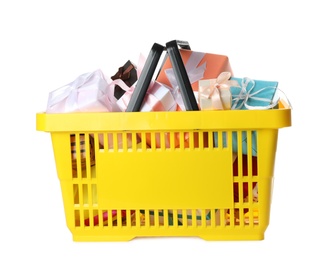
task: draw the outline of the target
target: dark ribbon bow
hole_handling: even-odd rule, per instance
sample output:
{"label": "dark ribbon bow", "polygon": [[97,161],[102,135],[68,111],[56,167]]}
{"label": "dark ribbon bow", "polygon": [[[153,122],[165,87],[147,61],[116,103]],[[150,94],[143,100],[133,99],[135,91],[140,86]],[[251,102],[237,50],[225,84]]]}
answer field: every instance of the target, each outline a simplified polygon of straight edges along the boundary
{"label": "dark ribbon bow", "polygon": [[134,67],[131,63],[124,71],[124,67],[120,67],[118,70],[118,71],[115,75],[111,77],[112,80],[119,79],[123,80],[124,81],[128,80],[130,78],[131,74],[131,70],[135,68]]}

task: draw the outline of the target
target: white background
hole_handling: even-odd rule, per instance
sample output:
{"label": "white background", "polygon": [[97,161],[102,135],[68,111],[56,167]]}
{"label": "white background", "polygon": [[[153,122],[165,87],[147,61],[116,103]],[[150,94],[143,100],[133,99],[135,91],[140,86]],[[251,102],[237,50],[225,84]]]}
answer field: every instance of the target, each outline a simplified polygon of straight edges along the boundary
{"label": "white background", "polygon": [[[126,0],[90,1],[11,1],[0,1],[0,97],[1,129],[0,212],[0,259],[181,259],[185,258],[204,259],[279,259],[301,258],[319,259],[320,210],[319,181],[319,137],[317,124],[319,120],[319,73],[320,47],[319,34],[320,15],[315,1],[246,1],[175,1],[171,0],[155,1]],[[137,61],[140,53],[147,55],[154,41],[162,44],[173,39],[188,40],[193,50],[228,55],[235,76],[278,81],[280,89],[284,91],[293,105],[292,116],[292,127],[280,129],[275,169],[275,178],[270,223],[263,241],[241,242],[208,242],[198,238],[138,238],[129,242],[91,243],[74,243],[65,222],[60,186],[56,173],[49,134],[36,131],[36,113],[45,110],[49,92],[72,81],[79,75],[100,68],[110,77],[127,60]]]}

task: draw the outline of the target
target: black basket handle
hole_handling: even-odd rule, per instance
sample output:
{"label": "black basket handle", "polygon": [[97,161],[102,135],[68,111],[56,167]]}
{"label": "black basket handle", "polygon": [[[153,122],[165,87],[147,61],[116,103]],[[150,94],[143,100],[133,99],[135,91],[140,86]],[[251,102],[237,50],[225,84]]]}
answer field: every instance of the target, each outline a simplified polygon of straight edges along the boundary
{"label": "black basket handle", "polygon": [[199,110],[190,82],[179,51],[178,46],[183,49],[187,49],[190,50],[190,46],[188,42],[184,41],[180,41],[174,40],[175,41],[168,42],[165,47],[159,44],[154,43],[150,51],[135,87],[127,107],[126,112],[135,112],[140,111],[143,101],[153,76],[156,69],[158,63],[163,52],[166,49],[172,64],[174,73],[177,79],[178,87],[180,88],[182,96],[186,109],[187,110]]}
{"label": "black basket handle", "polygon": [[127,107],[126,112],[133,112],[140,111],[143,101],[151,81],[156,68],[163,51],[164,51],[165,47],[159,44],[155,43],[154,43],[151,49],[147,58],[144,66],[141,72],[141,74],[137,82]]}
{"label": "black basket handle", "polygon": [[166,48],[169,55],[170,60],[171,60],[173,71],[177,81],[179,89],[180,89],[183,101],[185,105],[186,110],[199,110],[197,102],[193,92],[193,90],[187,73],[181,57],[178,46],[182,47],[183,49],[187,49],[188,46],[190,50],[189,42],[174,40],[166,43]]}

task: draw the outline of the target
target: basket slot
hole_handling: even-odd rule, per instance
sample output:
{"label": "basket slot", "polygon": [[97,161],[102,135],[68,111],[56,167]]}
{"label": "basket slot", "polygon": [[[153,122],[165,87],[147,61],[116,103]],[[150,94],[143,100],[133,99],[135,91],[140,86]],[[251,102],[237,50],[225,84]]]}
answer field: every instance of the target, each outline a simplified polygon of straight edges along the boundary
{"label": "basket slot", "polygon": [[79,205],[80,201],[79,200],[79,191],[78,184],[73,184],[73,191],[74,205]]}
{"label": "basket slot", "polygon": [[84,227],[88,226],[93,227],[106,227],[110,228],[115,227],[120,228],[124,227],[129,228],[134,227],[157,228],[161,227],[174,228],[184,228],[188,227],[192,228],[196,227],[209,228],[213,228],[227,226],[248,226],[259,225],[259,221],[257,208],[253,208],[251,207],[238,207],[230,209],[165,209],[159,210],[119,210],[78,209],[74,209],[75,227]]}
{"label": "basket slot", "polygon": [[75,227],[79,227],[81,222],[80,219],[80,210],[75,210],[74,212],[75,226]]}
{"label": "basket slot", "polygon": [[[238,130],[240,131],[233,131],[232,134],[232,139],[233,151],[239,155],[237,156],[242,156],[240,155],[245,154],[249,156],[257,156],[258,146],[257,137],[258,133],[256,130],[252,131],[253,130],[242,131]],[[225,137],[223,137],[223,142],[226,142]]]}
{"label": "basket slot", "polygon": [[95,165],[95,155],[94,140],[92,135],[86,134],[82,134],[76,133],[78,134],[70,134],[70,149],[71,153],[72,171],[72,177],[77,178],[81,176],[83,178],[90,178],[90,170],[91,166]]}
{"label": "basket slot", "polygon": [[[95,140],[91,142],[94,143],[93,147],[99,147],[99,149],[94,152],[119,152],[152,150],[181,149],[192,149],[196,148],[201,149],[208,149],[217,148],[215,141],[213,138],[212,132],[206,131],[156,131],[152,131],[148,132],[121,132],[123,133],[115,132],[102,133],[94,134],[90,134],[90,137]],[[226,141],[222,143],[222,137],[219,133],[220,143],[223,144],[223,148],[226,148]],[[226,136],[226,132],[222,133]],[[98,142],[94,141],[98,138]]]}
{"label": "basket slot", "polygon": [[91,197],[88,191],[88,185],[86,184],[82,184],[82,188],[83,202],[82,204],[85,206],[88,206],[89,202],[89,201]]}

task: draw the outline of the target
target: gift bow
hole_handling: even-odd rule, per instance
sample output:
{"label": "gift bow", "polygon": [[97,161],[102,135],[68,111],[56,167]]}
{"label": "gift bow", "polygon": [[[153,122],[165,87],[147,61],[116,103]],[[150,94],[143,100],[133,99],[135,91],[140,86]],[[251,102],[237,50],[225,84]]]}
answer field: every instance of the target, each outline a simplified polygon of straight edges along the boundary
{"label": "gift bow", "polygon": [[[255,86],[255,81],[247,77],[246,77],[242,79],[241,86],[239,86],[241,89],[239,94],[234,98],[233,99],[234,102],[231,109],[241,109],[244,105],[247,109],[252,110],[264,110],[269,109],[274,107],[278,104],[279,98],[278,98],[274,101],[271,99],[259,97],[255,96],[262,92],[268,90],[272,89],[276,89],[276,87],[272,86],[265,87],[255,92],[252,92]],[[250,99],[260,101],[262,101],[270,103],[270,105],[262,106],[252,106],[248,105],[248,100]],[[247,90],[249,83],[252,83],[252,87]]]}
{"label": "gift bow", "polygon": [[113,80],[117,79],[121,79],[121,80],[125,81],[129,79],[131,75],[131,70],[135,68],[133,64],[130,64],[124,71],[124,68],[122,67],[119,68],[117,73],[113,76],[110,78]]}
{"label": "gift bow", "polygon": [[219,109],[221,110],[226,109],[230,109],[231,104],[224,104],[221,99],[221,91],[225,90],[230,91],[230,87],[232,86],[236,86],[238,85],[237,81],[233,80],[229,80],[231,76],[231,72],[223,72],[215,79],[211,79],[210,81],[210,85],[208,86],[203,86],[201,87],[201,91],[199,91],[199,98],[210,99],[211,99],[212,103],[212,105],[215,109]]}

